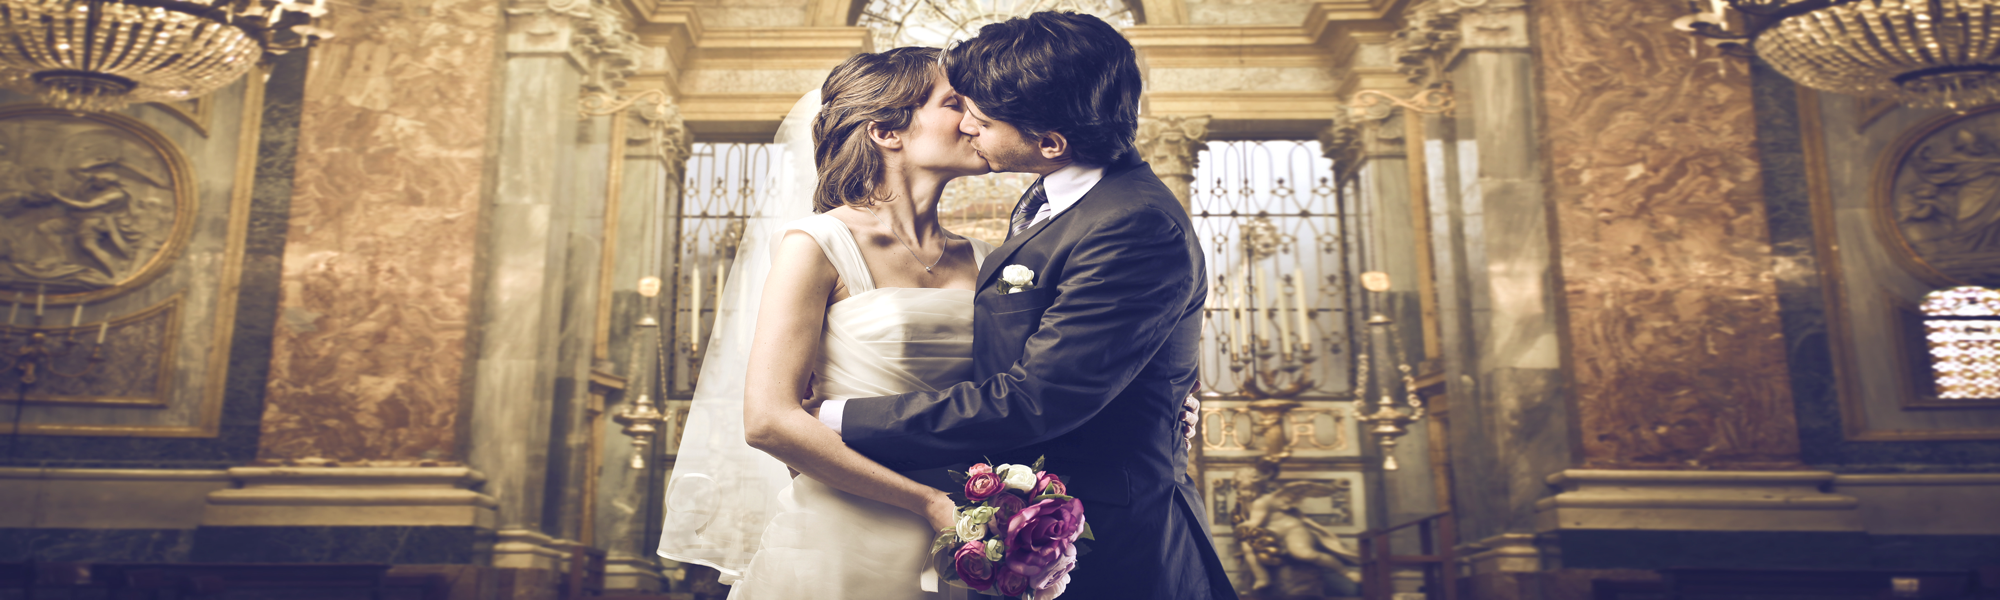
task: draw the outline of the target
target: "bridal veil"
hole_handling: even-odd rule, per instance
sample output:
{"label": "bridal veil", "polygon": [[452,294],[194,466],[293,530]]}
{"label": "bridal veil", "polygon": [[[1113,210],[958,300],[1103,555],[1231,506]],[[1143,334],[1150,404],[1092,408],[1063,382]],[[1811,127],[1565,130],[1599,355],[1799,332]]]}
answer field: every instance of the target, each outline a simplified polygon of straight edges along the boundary
{"label": "bridal veil", "polygon": [[821,106],[820,92],[814,89],[795,103],[777,132],[766,189],[776,191],[767,201],[750,203],[741,244],[716,305],[717,313],[675,465],[667,486],[663,527],[658,554],[668,559],[716,568],[722,584],[731,584],[740,579],[759,547],[760,537],[777,509],[778,492],[791,482],[785,464],[749,446],[744,439],[743,409],[747,363],[764,284],[771,269],[771,258],[787,224],[812,215],[812,193],[816,178],[811,126]]}

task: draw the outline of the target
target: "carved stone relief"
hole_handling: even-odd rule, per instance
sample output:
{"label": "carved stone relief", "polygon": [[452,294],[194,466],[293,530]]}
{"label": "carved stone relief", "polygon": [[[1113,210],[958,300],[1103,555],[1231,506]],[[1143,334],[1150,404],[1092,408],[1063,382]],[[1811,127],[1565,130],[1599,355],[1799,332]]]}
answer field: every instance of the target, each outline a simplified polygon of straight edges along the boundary
{"label": "carved stone relief", "polygon": [[1398,71],[1408,76],[1410,82],[1426,87],[1435,87],[1443,82],[1445,72],[1461,50],[1528,47],[1525,5],[1518,0],[1430,0],[1409,8],[1404,27],[1393,34],[1390,50]]}
{"label": "carved stone relief", "polygon": [[130,288],[162,270],[190,231],[194,200],[190,174],[177,149],[144,124],[118,115],[78,115],[37,106],[0,111],[0,286],[15,301],[32,301],[39,293],[68,302],[105,297]]}
{"label": "carved stone relief", "polygon": [[1883,173],[1891,177],[1875,197],[1878,231],[1897,262],[1924,279],[1939,285],[2000,286],[2000,111],[1989,109],[1949,118],[1911,132],[1895,150],[1885,155]]}
{"label": "carved stone relief", "polygon": [[1191,188],[1194,172],[1199,162],[1199,152],[1206,148],[1210,116],[1161,115],[1157,116],[1141,116],[1135,139],[1135,146],[1142,159],[1149,163],[1154,173],[1163,180],[1185,208],[1190,208]]}

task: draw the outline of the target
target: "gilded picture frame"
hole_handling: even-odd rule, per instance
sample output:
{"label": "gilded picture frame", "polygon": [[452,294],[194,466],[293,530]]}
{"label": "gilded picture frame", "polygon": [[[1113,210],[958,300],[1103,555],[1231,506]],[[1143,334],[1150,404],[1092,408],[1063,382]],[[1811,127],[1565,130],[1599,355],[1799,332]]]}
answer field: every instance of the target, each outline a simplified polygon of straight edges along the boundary
{"label": "gilded picture frame", "polygon": [[[32,128],[38,133],[57,128],[77,133],[60,140],[5,140],[20,146],[0,151],[1,166],[22,172],[6,174],[5,184],[22,188],[7,190],[6,199],[21,204],[62,197],[63,183],[86,192],[116,190],[123,194],[127,185],[166,191],[173,205],[168,210],[172,220],[154,248],[142,257],[134,256],[126,268],[114,270],[110,259],[100,261],[101,271],[89,274],[100,281],[67,282],[59,280],[31,288],[34,278],[25,270],[7,269],[8,280],[0,283],[0,302],[27,304],[39,302],[52,305],[88,303],[116,297],[143,286],[168,271],[191,236],[199,203],[194,175],[186,154],[175,144],[148,124],[124,115],[112,113],[73,113],[38,104],[0,105],[0,137]],[[116,242],[130,233],[124,220],[135,208],[160,201],[157,193],[134,197],[128,192],[123,213],[87,214],[79,228],[90,227]],[[99,148],[76,149],[73,139],[93,135]],[[134,146],[143,151],[140,161],[126,155]],[[20,264],[19,249],[10,249],[8,260]],[[64,271],[82,271],[76,265],[57,262],[56,267],[70,267]],[[100,259],[117,249],[107,248],[95,253]],[[93,164],[49,164],[53,162],[75,162],[77,158]],[[42,232],[64,241],[57,232]],[[86,205],[77,211],[93,211]],[[67,174],[68,182],[56,181]],[[99,156],[107,152],[121,156]],[[141,166],[125,163],[152,163]]]}
{"label": "gilded picture frame", "polygon": [[[1934,118],[1908,130],[1885,151],[1876,166],[1869,211],[1877,235],[1893,263],[1928,284],[1938,287],[1973,285],[2000,287],[2000,243],[1986,240],[1988,231],[2000,237],[2000,193],[1987,194],[1985,201],[1966,197],[2000,184],[2000,167],[1989,173],[1986,158],[2000,159],[2000,119],[1984,120],[2000,112],[2000,104]],[[1980,125],[1991,125],[1990,137]]]}

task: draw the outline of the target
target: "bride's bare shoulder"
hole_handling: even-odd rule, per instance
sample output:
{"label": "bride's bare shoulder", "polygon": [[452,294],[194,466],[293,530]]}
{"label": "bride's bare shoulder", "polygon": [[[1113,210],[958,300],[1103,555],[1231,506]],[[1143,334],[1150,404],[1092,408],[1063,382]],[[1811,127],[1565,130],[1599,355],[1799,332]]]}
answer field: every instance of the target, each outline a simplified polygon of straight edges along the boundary
{"label": "bride's bare shoulder", "polygon": [[795,227],[785,231],[777,243],[772,259],[772,269],[774,275],[782,274],[789,277],[805,276],[817,279],[822,276],[830,282],[834,276],[834,268],[814,233]]}

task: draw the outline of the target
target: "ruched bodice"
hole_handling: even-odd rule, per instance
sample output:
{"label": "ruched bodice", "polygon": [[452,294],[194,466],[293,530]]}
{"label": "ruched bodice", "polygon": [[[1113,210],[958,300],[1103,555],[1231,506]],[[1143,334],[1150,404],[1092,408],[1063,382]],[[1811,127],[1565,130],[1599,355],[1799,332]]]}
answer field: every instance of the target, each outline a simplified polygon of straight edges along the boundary
{"label": "ruched bodice", "polygon": [[[822,214],[792,223],[789,227],[809,234],[816,240],[851,295],[828,307],[821,347],[815,368],[814,391],[816,399],[848,399],[935,390],[970,379],[971,367],[973,290],[875,287],[850,230],[835,217]],[[973,239],[975,262],[982,262],[992,246]]]}
{"label": "ruched bodice", "polygon": [[[851,295],[827,308],[819,356],[814,366],[814,394],[817,399],[865,398],[940,389],[968,379],[971,373],[973,290],[913,288],[876,288],[851,232],[839,219],[822,214],[788,224],[787,229],[808,232],[816,241]],[[927,564],[933,532],[922,516],[842,491],[803,475],[778,494],[779,509],[760,539],[761,546],[742,579],[732,586],[731,600],[791,600],[799,598],[866,598],[872,600],[953,600],[967,595],[956,587],[936,594],[920,591],[917,576]],[[976,262],[982,262],[993,247],[972,239]]]}

